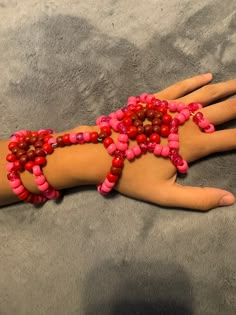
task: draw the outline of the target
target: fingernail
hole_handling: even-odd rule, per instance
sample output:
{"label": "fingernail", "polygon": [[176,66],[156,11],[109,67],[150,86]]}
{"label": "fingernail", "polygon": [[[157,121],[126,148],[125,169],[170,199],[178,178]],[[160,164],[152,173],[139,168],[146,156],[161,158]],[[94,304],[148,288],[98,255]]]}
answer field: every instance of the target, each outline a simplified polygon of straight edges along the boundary
{"label": "fingernail", "polygon": [[207,80],[211,80],[213,77],[212,73],[206,73],[208,74],[203,74],[203,77],[207,79]]}
{"label": "fingernail", "polygon": [[227,206],[231,205],[235,202],[235,198],[232,194],[228,194],[224,196],[223,196],[221,200],[220,201],[219,206]]}

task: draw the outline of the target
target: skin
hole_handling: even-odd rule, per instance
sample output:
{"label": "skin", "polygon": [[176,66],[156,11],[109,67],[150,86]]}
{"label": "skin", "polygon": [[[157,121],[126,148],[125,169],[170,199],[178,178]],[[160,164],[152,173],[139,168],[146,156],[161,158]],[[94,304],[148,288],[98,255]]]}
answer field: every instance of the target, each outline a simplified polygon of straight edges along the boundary
{"label": "skin", "polygon": [[[208,187],[197,187],[183,186],[176,183],[176,170],[169,160],[157,157],[152,154],[147,154],[132,162],[126,161],[119,181],[115,189],[126,196],[164,206],[186,208],[205,211],[221,206],[232,205],[235,201],[233,194],[225,190]],[[111,164],[111,158],[107,153],[102,144],[87,144],[60,148],[47,157],[47,164],[43,171],[51,185],[57,189],[59,189],[88,184],[100,184],[106,176]],[[160,99],[184,101],[186,103],[199,102],[205,106],[201,111],[213,124],[218,125],[236,118],[236,99],[231,99],[218,102],[236,93],[236,80],[231,80],[223,83],[211,84],[212,73],[193,77],[177,83],[160,92],[153,94]],[[236,129],[232,129],[217,131],[212,134],[203,133],[190,119],[179,129],[180,145],[180,153],[185,160],[192,162],[213,153],[232,150],[236,149]],[[5,163],[3,158],[0,164],[0,177],[2,181],[0,193],[0,206],[18,201],[17,197],[13,194],[6,179]],[[38,193],[31,174],[25,172],[21,175],[23,183],[30,191]],[[56,134],[55,136],[69,132],[98,131],[98,126],[81,126],[68,131]],[[2,140],[0,144],[0,149],[4,157],[8,152],[8,141]]]}

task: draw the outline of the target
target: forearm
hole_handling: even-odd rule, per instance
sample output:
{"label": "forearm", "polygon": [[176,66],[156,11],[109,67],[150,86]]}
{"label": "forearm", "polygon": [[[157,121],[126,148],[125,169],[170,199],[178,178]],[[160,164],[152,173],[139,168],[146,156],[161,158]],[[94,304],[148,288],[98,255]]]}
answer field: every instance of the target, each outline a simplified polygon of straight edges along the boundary
{"label": "forearm", "polygon": [[[101,183],[104,179],[109,169],[109,166],[111,159],[101,143],[96,144],[88,143],[90,144],[78,145],[72,145],[58,148],[51,154],[47,155],[47,163],[43,170],[43,172],[49,183],[53,187],[59,190],[76,186],[85,185],[93,185]],[[0,171],[1,184],[0,193],[0,206],[5,205],[19,201],[18,197],[14,194],[7,178],[6,162],[6,156],[9,152],[8,146],[9,142],[8,140],[2,140],[0,143],[0,150],[1,154]],[[32,174],[26,171],[25,171],[20,174],[22,182],[26,189],[33,193],[41,193],[34,182],[34,178]],[[97,127],[82,126],[72,130],[55,134],[54,138],[65,133],[70,132],[98,131]]]}

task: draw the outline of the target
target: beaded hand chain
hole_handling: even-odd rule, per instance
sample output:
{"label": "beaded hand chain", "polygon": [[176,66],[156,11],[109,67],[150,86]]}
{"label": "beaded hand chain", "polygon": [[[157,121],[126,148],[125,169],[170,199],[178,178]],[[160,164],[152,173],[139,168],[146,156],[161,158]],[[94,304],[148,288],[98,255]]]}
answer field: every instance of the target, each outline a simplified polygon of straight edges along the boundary
{"label": "beaded hand chain", "polygon": [[[186,173],[188,169],[188,163],[179,155],[179,143],[178,128],[193,115],[193,120],[204,132],[209,133],[214,132],[214,126],[204,117],[202,113],[197,111],[203,107],[198,103],[191,103],[186,106],[183,102],[168,102],[157,99],[152,95],[145,94],[135,97],[130,97],[127,104],[124,108],[112,113],[107,116],[102,116],[97,119],[96,125],[100,127],[100,133],[96,132],[84,132],[65,134],[56,138],[53,137],[53,130],[49,129],[36,132],[32,132],[25,130],[21,130],[17,132],[11,137],[8,147],[11,152],[6,156],[7,164],[8,178],[10,185],[14,192],[21,200],[35,204],[44,202],[49,199],[55,199],[60,197],[61,193],[53,188],[48,182],[43,174],[42,168],[47,164],[46,156],[53,153],[56,148],[77,144],[96,143],[103,143],[109,154],[113,157],[111,167],[103,183],[98,186],[98,191],[102,194],[106,194],[110,192],[117,182],[120,176],[124,163],[124,159],[133,160],[148,152],[152,153],[157,156],[161,156],[169,159],[180,173]],[[42,194],[34,194],[28,191],[23,185],[20,178],[20,173],[25,170],[31,172],[34,176],[35,183]],[[118,140],[116,144],[112,137],[112,131],[118,132]],[[168,145],[160,145],[162,137],[167,139]],[[129,140],[137,141],[134,145],[129,146]],[[168,112],[176,114],[173,117]]]}

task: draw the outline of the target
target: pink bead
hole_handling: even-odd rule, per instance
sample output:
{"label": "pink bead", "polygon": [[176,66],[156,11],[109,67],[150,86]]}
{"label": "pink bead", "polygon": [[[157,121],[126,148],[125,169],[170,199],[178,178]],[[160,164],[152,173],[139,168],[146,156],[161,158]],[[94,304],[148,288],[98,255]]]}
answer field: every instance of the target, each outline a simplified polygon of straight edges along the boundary
{"label": "pink bead", "polygon": [[163,146],[159,144],[158,143],[155,147],[154,152],[155,155],[160,155],[162,151]]}
{"label": "pink bead", "polygon": [[133,104],[136,105],[137,101],[135,96],[130,96],[128,99],[127,104],[129,105]]}
{"label": "pink bead", "polygon": [[142,93],[140,96],[140,101],[143,103],[147,102],[146,101],[146,99],[148,95],[147,93]]}
{"label": "pink bead", "polygon": [[124,112],[120,109],[116,111],[116,116],[118,120],[119,120],[123,119],[124,115]]}
{"label": "pink bead", "polygon": [[126,153],[125,151],[127,159],[130,160],[134,159],[135,155],[133,151],[131,149],[127,149],[129,150],[126,150]]}
{"label": "pink bead", "polygon": [[102,185],[99,185],[97,188],[98,192],[103,195],[107,195],[106,194],[102,189]]}
{"label": "pink bead", "polygon": [[91,139],[90,132],[84,132],[83,134],[83,138],[85,142],[90,142]]}
{"label": "pink bead", "polygon": [[205,133],[213,133],[215,130],[215,128],[213,124],[209,124],[204,130]]}
{"label": "pink bead", "polygon": [[118,139],[118,141],[125,143],[127,143],[129,139],[128,136],[129,135],[123,134],[119,134]]}
{"label": "pink bead", "polygon": [[7,171],[10,172],[13,170],[14,166],[13,162],[8,162],[6,166]]}
{"label": "pink bead", "polygon": [[198,125],[199,127],[203,129],[208,127],[208,126],[210,123],[208,119],[205,118],[199,122]]}
{"label": "pink bead", "polygon": [[186,119],[184,115],[180,113],[176,115],[175,118],[179,120],[180,124],[183,124],[184,123]]}
{"label": "pink bead", "polygon": [[49,187],[48,181],[47,183],[46,180],[43,184],[38,186],[38,188],[40,191],[44,191],[48,189]]}
{"label": "pink bead", "polygon": [[181,111],[181,115],[182,114],[185,116],[186,120],[189,119],[190,115],[190,111],[188,109],[184,109]]}
{"label": "pink bead", "polygon": [[54,138],[50,138],[48,141],[49,144],[55,144],[56,143],[56,139]]}
{"label": "pink bead", "polygon": [[177,141],[171,141],[168,143],[169,147],[169,148],[174,149],[178,149],[179,147],[179,142]]}
{"label": "pink bead", "polygon": [[99,126],[102,127],[110,126],[109,125],[109,123],[107,122],[101,122]]}
{"label": "pink bead", "polygon": [[10,137],[10,141],[15,142],[19,141],[18,140],[17,137],[13,135],[14,136]]}
{"label": "pink bead", "polygon": [[118,150],[123,151],[124,151],[128,149],[128,144],[126,143],[118,142],[117,145],[116,144]]}
{"label": "pink bead", "polygon": [[178,165],[177,167],[178,171],[182,173],[186,173],[188,169],[188,165],[186,161],[184,160],[183,159],[183,164],[182,165]]}
{"label": "pink bead", "polygon": [[69,138],[72,144],[73,142],[74,144],[77,143],[77,137],[76,139],[77,134],[75,133],[71,133],[69,136]]}
{"label": "pink bead", "polygon": [[135,156],[140,156],[142,153],[141,149],[139,145],[135,145],[131,148]]}
{"label": "pink bead", "polygon": [[107,117],[103,115],[99,117],[98,117],[96,121],[96,125],[100,125],[101,122],[103,118],[105,118]]}
{"label": "pink bead", "polygon": [[113,119],[116,119],[116,114],[113,112],[109,114],[109,117]]}
{"label": "pink bead", "polygon": [[17,188],[13,188],[13,192],[18,195],[20,195],[22,192],[23,194],[23,192],[25,189],[23,185],[18,186]]}
{"label": "pink bead", "polygon": [[116,144],[113,143],[109,145],[107,149],[108,152],[111,156],[115,151],[117,149]]}
{"label": "pink bead", "polygon": [[102,190],[106,193],[108,193],[113,189],[107,186],[103,183],[102,186]]}
{"label": "pink bead", "polygon": [[162,147],[161,156],[166,157],[169,155],[170,149],[168,146],[164,146]]}
{"label": "pink bead", "polygon": [[38,185],[41,185],[45,183],[46,181],[46,179],[44,175],[39,175],[41,176],[37,176],[35,179],[35,183]]}
{"label": "pink bead", "polygon": [[43,190],[43,195],[48,199],[54,199],[55,195],[55,190],[51,190],[50,192],[44,191]]}
{"label": "pink bead", "polygon": [[177,105],[177,111],[180,112],[184,109],[186,108],[186,106],[183,102],[179,102]]}
{"label": "pink bead", "polygon": [[155,101],[155,97],[152,95],[147,95],[146,99],[146,103],[150,104],[151,103],[154,101]]}
{"label": "pink bead", "polygon": [[171,133],[170,135],[169,133],[168,140],[169,141],[179,141],[179,137],[178,134]]}
{"label": "pink bead", "polygon": [[110,123],[109,123],[112,128],[116,131],[118,131],[118,127],[120,123],[118,120],[113,118],[113,119],[110,120]]}
{"label": "pink bead", "polygon": [[40,129],[38,132],[38,134],[41,134],[45,132],[46,131],[48,130],[44,129]]}
{"label": "pink bead", "polygon": [[41,169],[39,165],[37,165],[33,166],[33,167],[32,171],[33,169],[33,173],[35,176],[39,176],[43,174],[42,173]]}
{"label": "pink bead", "polygon": [[169,103],[168,107],[170,112],[176,112],[177,108],[177,103],[175,102],[169,102]]}
{"label": "pink bead", "polygon": [[114,182],[110,182],[106,177],[103,183],[103,185],[104,183],[107,187],[112,188],[116,185],[115,184]]}
{"label": "pink bead", "polygon": [[9,183],[11,188],[16,188],[20,186],[21,184],[21,183],[20,179],[15,179],[14,181],[10,181]]}

